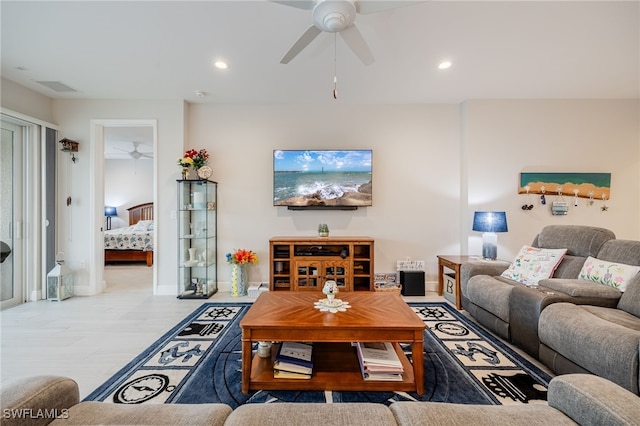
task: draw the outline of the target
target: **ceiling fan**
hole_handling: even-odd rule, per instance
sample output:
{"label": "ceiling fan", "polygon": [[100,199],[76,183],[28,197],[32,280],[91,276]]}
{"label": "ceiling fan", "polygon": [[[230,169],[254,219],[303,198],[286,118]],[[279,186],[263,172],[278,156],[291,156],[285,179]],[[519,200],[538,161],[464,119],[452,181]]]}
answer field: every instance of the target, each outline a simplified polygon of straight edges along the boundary
{"label": "ceiling fan", "polygon": [[339,33],[348,46],[366,66],[374,63],[374,58],[368,46],[355,24],[357,14],[370,14],[406,6],[425,1],[400,1],[346,0],[306,0],[280,1],[272,0],[277,3],[301,9],[312,10],[313,25],[306,30],[280,61],[283,64],[287,64],[294,58],[322,32]]}
{"label": "ceiling fan", "polygon": [[133,149],[132,151],[128,151],[117,147],[114,147],[113,149],[125,152],[132,158],[135,160],[137,160],[143,157],[146,158],[153,158],[153,155],[146,153],[141,152],[138,150],[138,146],[142,143],[138,142],[131,142],[133,145]]}

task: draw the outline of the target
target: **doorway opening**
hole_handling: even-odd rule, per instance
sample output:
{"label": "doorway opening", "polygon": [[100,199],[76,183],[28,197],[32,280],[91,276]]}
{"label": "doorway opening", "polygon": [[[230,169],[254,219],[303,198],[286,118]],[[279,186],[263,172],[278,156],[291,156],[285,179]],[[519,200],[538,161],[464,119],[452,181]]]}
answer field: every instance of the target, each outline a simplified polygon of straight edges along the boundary
{"label": "doorway opening", "polygon": [[157,137],[156,124],[155,120],[93,120],[93,126],[96,143],[94,157],[99,165],[101,179],[96,179],[94,184],[95,194],[95,222],[99,221],[97,229],[101,230],[98,241],[94,241],[97,259],[94,282],[100,284],[99,292],[144,291],[156,294],[157,284],[157,267],[153,260],[157,252],[156,235],[156,225]]}

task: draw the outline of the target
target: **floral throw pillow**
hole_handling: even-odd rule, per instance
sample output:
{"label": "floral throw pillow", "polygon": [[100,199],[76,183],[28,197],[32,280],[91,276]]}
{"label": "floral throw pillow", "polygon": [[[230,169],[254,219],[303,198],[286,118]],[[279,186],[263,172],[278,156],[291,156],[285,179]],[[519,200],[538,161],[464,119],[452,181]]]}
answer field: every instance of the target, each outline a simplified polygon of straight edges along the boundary
{"label": "floral throw pillow", "polygon": [[588,280],[613,287],[624,292],[626,289],[630,280],[640,271],[640,266],[636,266],[619,263],[609,262],[592,257],[588,257],[583,266],[579,275],[578,279]]}
{"label": "floral throw pillow", "polygon": [[567,249],[545,249],[528,246],[523,246],[520,250],[515,259],[508,269],[503,272],[500,276],[528,285],[537,285],[539,280],[550,278],[566,253]]}

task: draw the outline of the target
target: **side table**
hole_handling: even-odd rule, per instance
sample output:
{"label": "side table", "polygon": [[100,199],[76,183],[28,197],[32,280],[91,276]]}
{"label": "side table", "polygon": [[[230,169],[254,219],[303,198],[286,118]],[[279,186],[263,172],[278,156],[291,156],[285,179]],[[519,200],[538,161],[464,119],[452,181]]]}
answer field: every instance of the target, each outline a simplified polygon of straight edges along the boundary
{"label": "side table", "polygon": [[438,295],[443,295],[444,285],[444,267],[454,271],[455,289],[455,305],[458,310],[462,310],[461,299],[460,272],[463,264],[472,263],[481,263],[490,262],[496,265],[503,265],[508,266],[509,262],[498,260],[485,260],[480,256],[458,255],[437,255],[438,261]]}

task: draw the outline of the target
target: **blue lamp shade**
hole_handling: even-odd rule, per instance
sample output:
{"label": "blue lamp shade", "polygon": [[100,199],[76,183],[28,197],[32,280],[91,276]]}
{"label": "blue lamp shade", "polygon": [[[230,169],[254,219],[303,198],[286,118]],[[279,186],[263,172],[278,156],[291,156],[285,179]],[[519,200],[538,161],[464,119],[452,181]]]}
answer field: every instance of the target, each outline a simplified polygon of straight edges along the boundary
{"label": "blue lamp shade", "polygon": [[473,231],[486,232],[508,232],[508,229],[506,217],[506,212],[501,212],[476,211],[474,214]]}
{"label": "blue lamp shade", "polygon": [[483,239],[482,254],[485,259],[495,260],[497,257],[497,232],[508,232],[508,229],[505,212],[496,212],[478,211],[474,213],[473,231],[483,232]]}
{"label": "blue lamp shade", "polygon": [[117,208],[115,207],[109,206],[105,206],[104,211],[104,215],[107,217],[113,217],[117,216]]}
{"label": "blue lamp shade", "polygon": [[106,228],[107,230],[111,230],[111,218],[117,216],[117,208],[115,207],[109,206],[105,206],[104,210],[104,214],[107,218],[106,223]]}

